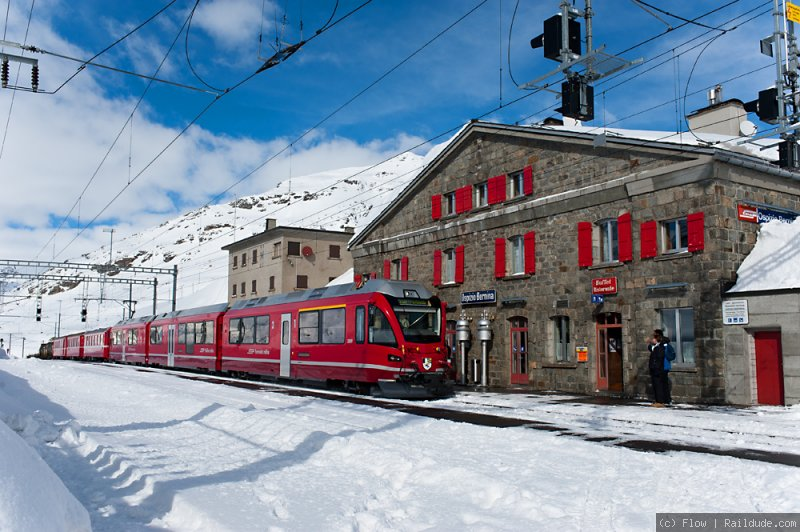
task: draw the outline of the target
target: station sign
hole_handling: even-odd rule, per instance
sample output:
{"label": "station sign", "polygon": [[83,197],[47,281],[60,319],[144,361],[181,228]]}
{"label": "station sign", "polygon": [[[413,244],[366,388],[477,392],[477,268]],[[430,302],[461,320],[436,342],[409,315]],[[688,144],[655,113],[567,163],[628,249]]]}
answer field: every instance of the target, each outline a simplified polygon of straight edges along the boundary
{"label": "station sign", "polygon": [[592,294],[591,299],[592,304],[603,304],[604,302],[604,295],[598,294]]}
{"label": "station sign", "polygon": [[790,223],[798,216],[794,213],[765,207],[746,205],[748,204],[737,204],[737,216],[739,220],[754,223],[765,223],[773,220],[777,220]]}
{"label": "station sign", "polygon": [[461,295],[461,305],[480,304],[493,304],[497,302],[497,297],[496,290],[483,290],[479,291],[463,292]]}
{"label": "station sign", "polygon": [[745,325],[749,323],[748,300],[725,300],[722,305],[723,323],[725,325]]}
{"label": "station sign", "polygon": [[617,293],[617,277],[606,277],[604,278],[596,278],[592,279],[592,295],[608,295]]}

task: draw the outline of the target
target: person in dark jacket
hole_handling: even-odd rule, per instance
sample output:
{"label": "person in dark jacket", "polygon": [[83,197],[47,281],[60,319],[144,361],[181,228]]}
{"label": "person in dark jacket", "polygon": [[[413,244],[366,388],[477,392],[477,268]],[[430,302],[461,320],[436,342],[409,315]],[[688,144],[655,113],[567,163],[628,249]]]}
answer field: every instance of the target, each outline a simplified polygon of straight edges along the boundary
{"label": "person in dark jacket", "polygon": [[670,385],[668,372],[671,366],[671,362],[675,357],[673,348],[669,343],[669,339],[664,336],[662,329],[655,329],[649,343],[648,349],[650,353],[648,366],[654,393],[654,403],[651,405],[658,408],[671,403]]}

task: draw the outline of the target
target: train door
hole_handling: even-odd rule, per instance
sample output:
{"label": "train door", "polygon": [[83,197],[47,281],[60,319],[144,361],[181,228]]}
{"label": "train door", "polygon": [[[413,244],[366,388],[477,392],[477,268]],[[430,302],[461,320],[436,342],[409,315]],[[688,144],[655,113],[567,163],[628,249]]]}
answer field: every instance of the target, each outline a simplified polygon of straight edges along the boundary
{"label": "train door", "polygon": [[281,339],[280,362],[280,377],[291,377],[291,347],[292,343],[291,334],[291,313],[281,314]]}
{"label": "train door", "polygon": [[781,339],[781,331],[761,331],[755,333],[756,383],[758,404],[773,405],[785,405],[784,392]]}
{"label": "train door", "polygon": [[168,367],[174,367],[175,339],[175,325],[173,324],[168,325],[168,330],[167,359],[168,357],[167,364]]}
{"label": "train door", "polygon": [[622,339],[622,326],[621,313],[605,313],[597,315],[597,389],[618,392],[623,392],[623,362]]}

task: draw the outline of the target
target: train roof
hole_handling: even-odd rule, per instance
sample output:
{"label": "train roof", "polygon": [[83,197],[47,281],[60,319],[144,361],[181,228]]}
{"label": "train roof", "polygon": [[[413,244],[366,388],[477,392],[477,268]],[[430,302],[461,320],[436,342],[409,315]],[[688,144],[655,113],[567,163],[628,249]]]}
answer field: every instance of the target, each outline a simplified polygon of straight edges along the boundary
{"label": "train roof", "polygon": [[208,314],[225,312],[228,308],[228,303],[218,303],[211,305],[186,309],[178,310],[158,315],[152,318],[153,320],[174,319],[172,318],[194,316],[204,314]]}
{"label": "train roof", "polygon": [[151,321],[156,317],[153,315],[147,315],[139,317],[121,321],[115,324],[113,327],[136,325],[143,324]]}
{"label": "train roof", "polygon": [[379,293],[399,298],[430,299],[433,294],[423,286],[418,283],[409,281],[399,281],[380,279],[372,279],[363,283],[359,289],[357,283],[350,283],[268,296],[238,301],[231,306],[231,310],[236,310],[268,305],[275,305],[321,299],[373,293]]}

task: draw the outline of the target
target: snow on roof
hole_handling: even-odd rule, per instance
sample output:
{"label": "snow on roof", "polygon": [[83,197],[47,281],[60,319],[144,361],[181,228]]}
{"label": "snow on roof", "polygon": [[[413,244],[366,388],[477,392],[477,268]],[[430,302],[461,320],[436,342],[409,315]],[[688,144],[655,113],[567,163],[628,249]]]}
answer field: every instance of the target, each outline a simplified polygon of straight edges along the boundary
{"label": "snow on roof", "polygon": [[761,225],[756,244],[751,252],[745,259],[737,271],[738,278],[736,284],[729,292],[739,292],[790,289],[800,288],[800,217],[790,223],[774,220]]}

